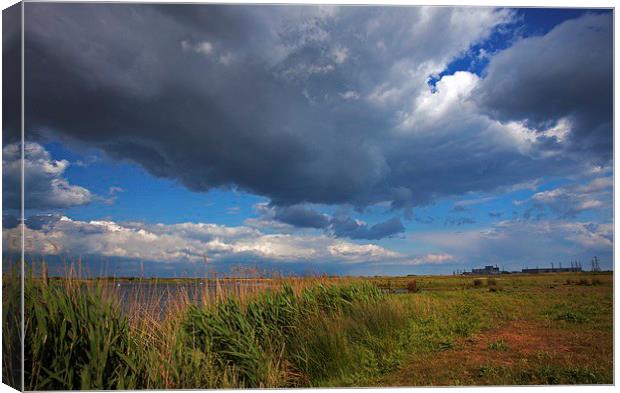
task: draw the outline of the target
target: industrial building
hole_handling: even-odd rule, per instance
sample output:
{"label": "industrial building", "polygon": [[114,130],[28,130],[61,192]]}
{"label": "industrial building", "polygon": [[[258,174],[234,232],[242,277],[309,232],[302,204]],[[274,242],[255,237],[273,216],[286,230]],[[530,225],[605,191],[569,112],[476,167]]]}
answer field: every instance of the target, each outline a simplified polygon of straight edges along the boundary
{"label": "industrial building", "polygon": [[[497,266],[488,265],[482,268],[475,268],[471,270],[471,272],[457,270],[454,274],[469,275],[492,275],[509,274],[511,273],[516,274],[523,273],[528,274],[551,273],[574,272],[581,272],[582,268],[581,263],[577,261],[570,263],[570,267],[563,267],[560,263],[558,268],[551,263],[551,267],[533,268],[525,268],[520,271],[513,271],[511,272],[502,270]],[[594,259],[593,266],[599,267],[598,266],[598,260]],[[597,271],[594,267],[593,267],[593,271]]]}
{"label": "industrial building", "polygon": [[476,269],[472,269],[472,270],[471,274],[484,275],[496,275],[500,274],[500,269],[496,266],[488,265],[483,268]]}

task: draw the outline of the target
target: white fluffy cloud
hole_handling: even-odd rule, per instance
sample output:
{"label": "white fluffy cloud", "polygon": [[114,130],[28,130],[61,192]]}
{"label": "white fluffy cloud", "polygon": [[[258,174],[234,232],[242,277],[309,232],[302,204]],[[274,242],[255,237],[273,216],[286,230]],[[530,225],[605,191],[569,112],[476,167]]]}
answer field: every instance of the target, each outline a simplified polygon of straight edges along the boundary
{"label": "white fluffy cloud", "polygon": [[[25,209],[47,209],[64,208],[90,203],[94,197],[89,190],[83,187],[70,184],[63,176],[70,162],[64,160],[54,160],[46,149],[38,143],[28,142],[24,145]],[[4,146],[2,167],[3,171],[4,194],[3,198],[5,209],[19,209],[21,188],[20,184],[21,176],[21,146],[18,142]]]}
{"label": "white fluffy cloud", "polygon": [[[36,229],[26,228],[26,252],[31,254],[54,255],[95,255],[161,262],[190,261],[225,261],[233,259],[238,261],[305,262],[310,261],[322,263],[332,262],[345,263],[375,262],[402,259],[403,255],[374,244],[358,244],[322,235],[308,236],[285,234],[266,234],[254,228],[242,226],[236,227],[205,223],[191,223],[169,224],[118,223],[111,221],[77,221],[64,216],[46,217]],[[19,227],[4,230],[5,236],[12,237],[12,231],[20,231]]]}

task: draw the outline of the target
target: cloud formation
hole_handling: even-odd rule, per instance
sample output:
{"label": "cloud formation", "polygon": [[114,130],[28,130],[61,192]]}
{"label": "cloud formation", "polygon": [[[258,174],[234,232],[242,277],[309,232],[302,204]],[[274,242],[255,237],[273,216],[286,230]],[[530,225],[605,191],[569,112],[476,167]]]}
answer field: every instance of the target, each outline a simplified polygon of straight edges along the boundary
{"label": "cloud formation", "polygon": [[[82,187],[70,184],[63,176],[69,162],[65,160],[54,160],[49,153],[39,143],[27,142],[24,146],[25,209],[40,210],[66,208],[91,202],[94,197],[89,190]],[[2,167],[3,171],[3,203],[4,209],[19,209],[21,204],[21,143],[11,143],[3,147]]]}
{"label": "cloud formation", "polygon": [[538,192],[526,200],[518,201],[513,202],[517,205],[523,205],[527,206],[525,214],[530,217],[534,212],[545,213],[548,209],[560,218],[575,218],[579,213],[590,210],[603,209],[611,211],[612,203],[613,179],[610,175],[593,179],[585,184],[573,183],[565,186]]}
{"label": "cloud formation", "polygon": [[[449,63],[490,37],[497,29],[514,22],[511,11],[486,8],[231,6],[214,5],[40,4],[28,6],[26,33],[28,103],[28,130],[30,139],[53,135],[70,144],[100,148],[113,158],[137,162],[154,176],[176,179],[193,191],[232,186],[269,198],[274,205],[285,206],[307,203],[348,204],[358,207],[387,202],[399,210],[430,203],[438,198],[476,191],[491,191],[534,180],[534,176],[568,174],[601,158],[562,156],[566,148],[588,138],[584,151],[608,145],[612,129],[604,124],[610,116],[610,97],[605,91],[591,104],[579,108],[557,104],[547,118],[530,108],[509,116],[510,105],[493,99],[503,86],[496,80],[510,59],[536,55],[533,37],[490,57],[489,72],[481,77],[465,71],[441,77],[431,91],[427,79],[444,71]],[[590,33],[583,39],[570,40],[572,53],[584,53],[596,38],[592,63],[602,63],[601,69],[579,72],[579,86],[600,86],[600,73],[610,74],[603,66],[611,61],[611,38],[604,34]],[[580,37],[584,30],[606,31],[609,18],[603,15],[564,23],[540,39],[552,46],[557,36]],[[530,94],[548,97],[566,82],[556,75],[544,84],[527,84]],[[540,63],[523,61],[509,78],[519,93],[526,73],[536,73]],[[585,123],[598,127],[594,135],[582,132]],[[551,123],[564,118],[559,126]]]}
{"label": "cloud formation", "polygon": [[[120,223],[100,220],[84,221],[75,220],[59,215],[39,215],[29,217],[26,221],[26,252],[31,255],[95,255],[164,262],[186,261],[195,262],[206,260],[216,262],[246,262],[267,261],[284,263],[309,261],[322,263],[337,262],[342,264],[401,260],[406,256],[374,244],[357,244],[323,235],[309,236],[282,234],[268,234],[247,226],[232,227],[207,223],[149,224],[134,222]],[[8,237],[14,236],[13,231],[20,231],[19,225],[2,231]]]}
{"label": "cloud formation", "polygon": [[[214,261],[331,262],[337,265],[391,266],[545,260],[597,253],[609,258],[613,239],[606,215],[611,209],[611,177],[596,168],[609,168],[612,157],[612,12],[602,11],[563,22],[544,35],[506,38],[507,48],[488,51],[482,48],[494,41],[498,32],[518,31],[519,20],[511,10],[476,7],[338,7],[31,3],[26,8],[26,132],[27,208],[42,210],[66,209],[96,200],[112,203],[120,189],[110,188],[106,199],[66,180],[67,160],[54,160],[42,146],[51,139],[76,152],[102,152],[113,161],[136,162],[154,177],[172,179],[192,191],[205,192],[217,187],[267,197],[257,217],[236,228],[207,223],[149,224],[103,220],[77,221],[53,214],[32,216],[26,222],[32,252],[53,255],[93,254],[116,258],[148,260],[171,266],[176,261],[196,263],[206,256]],[[402,216],[437,227],[443,218],[423,209],[449,198],[457,199],[441,233],[415,233],[422,249],[407,256],[371,242],[404,235]],[[5,207],[18,207],[18,158],[14,123],[8,122],[5,130]],[[514,206],[539,219],[503,221],[480,231],[486,220],[510,216],[500,194],[528,188],[533,194]],[[453,71],[455,61],[475,56],[489,63],[482,71]],[[342,212],[381,208],[385,218],[367,223]],[[479,216],[482,205],[494,199],[494,211]],[[543,183],[560,179],[560,187],[535,189]],[[8,35],[5,55],[19,47]],[[20,224],[8,216],[3,221],[14,231]],[[587,183],[574,177],[586,174],[596,177]],[[230,218],[243,210],[229,206]],[[527,243],[529,250],[514,248]],[[480,199],[461,199],[480,194]]]}
{"label": "cloud formation", "polygon": [[348,237],[354,239],[381,239],[387,237],[391,237],[405,231],[405,229],[400,219],[396,217],[387,220],[370,226],[364,222],[352,218],[347,216],[336,216],[331,221],[331,227],[334,234],[340,237]]}
{"label": "cloud formation", "polygon": [[405,231],[405,229],[399,217],[394,217],[385,221],[370,225],[360,220],[355,219],[348,215],[340,213],[332,216],[328,214],[322,213],[304,205],[280,206],[270,206],[267,204],[259,204],[255,207],[260,215],[259,221],[251,220],[250,222],[254,224],[259,222],[264,226],[273,226],[277,227],[280,222],[296,228],[310,228],[323,230],[327,234],[337,237],[345,237],[353,239],[376,240],[394,236]]}
{"label": "cloud formation", "polygon": [[278,207],[274,210],[273,219],[297,227],[322,229],[327,228],[330,224],[330,218],[327,214],[320,213],[301,205]]}
{"label": "cloud formation", "polygon": [[[475,92],[483,107],[495,117],[503,121],[523,121],[538,129],[550,128],[563,119],[568,119],[571,125],[571,131],[568,136],[571,151],[594,151],[603,163],[611,157],[613,102],[613,50],[612,46],[613,22],[612,13],[598,15],[590,14],[574,20],[569,20],[557,26],[546,35],[525,38],[490,59],[486,76]],[[553,143],[541,139],[541,143]]]}

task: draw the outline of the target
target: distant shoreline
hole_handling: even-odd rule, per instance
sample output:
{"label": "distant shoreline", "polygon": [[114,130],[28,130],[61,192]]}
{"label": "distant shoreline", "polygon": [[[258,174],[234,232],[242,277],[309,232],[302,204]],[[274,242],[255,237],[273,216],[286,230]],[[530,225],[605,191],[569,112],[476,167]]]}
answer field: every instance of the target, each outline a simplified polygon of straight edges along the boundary
{"label": "distant shoreline", "polygon": [[[466,274],[468,275],[412,275],[390,276],[294,276],[272,277],[184,277],[180,278],[160,277],[116,277],[112,276],[98,277],[69,278],[74,281],[101,281],[124,282],[147,282],[170,283],[207,282],[268,282],[292,280],[292,279],[305,281],[309,280],[324,279],[337,281],[342,280],[368,280],[372,281],[385,280],[402,280],[454,278],[500,278],[509,276],[514,277],[529,277],[559,275],[605,275],[614,274],[613,270],[594,272],[590,271],[574,272],[553,272],[531,273],[514,273],[498,275]],[[68,278],[64,276],[49,276],[48,279],[61,281]],[[41,277],[33,277],[38,280]]]}

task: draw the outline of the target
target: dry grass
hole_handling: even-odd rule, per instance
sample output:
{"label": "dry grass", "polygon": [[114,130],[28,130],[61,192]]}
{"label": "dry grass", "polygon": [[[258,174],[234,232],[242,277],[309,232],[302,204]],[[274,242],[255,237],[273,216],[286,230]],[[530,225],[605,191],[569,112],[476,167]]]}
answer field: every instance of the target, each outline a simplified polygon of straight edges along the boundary
{"label": "dry grass", "polygon": [[[203,279],[166,280],[126,279],[111,280],[78,278],[79,268],[70,269],[64,278],[48,278],[43,267],[37,276],[27,276],[27,326],[30,330],[26,389],[83,388],[127,388],[172,389],[239,387],[479,385],[570,383],[610,383],[612,379],[612,289],[613,275],[585,273],[501,276],[488,279],[452,276],[384,277],[367,278],[303,277],[222,277],[215,274]],[[58,369],[53,375],[43,372],[42,364]],[[4,290],[10,289],[11,277],[4,276]],[[375,285],[399,294],[383,295]],[[5,338],[5,354],[13,349]],[[113,368],[101,368],[99,364],[113,364]],[[4,366],[10,365],[10,357],[4,357]],[[132,291],[122,290],[124,285],[131,285]],[[65,354],[43,359],[48,354]],[[72,322],[63,327],[63,320]]]}
{"label": "dry grass", "polygon": [[[317,385],[356,367],[354,354],[364,350],[370,358],[379,357],[377,343],[394,339],[376,326],[398,326],[399,313],[386,313],[382,311],[391,309],[380,289],[364,280],[344,280],[325,277],[301,278],[296,277],[246,280],[241,284],[231,278],[222,279],[216,276],[202,280],[186,280],[161,286],[157,280],[131,280],[131,291],[122,290],[127,281],[78,278],[79,270],[70,270],[63,278],[49,278],[42,267],[40,276],[29,273],[26,280],[26,373],[26,390],[83,389],[171,389],[238,387],[285,387]],[[343,333],[336,336],[328,334],[332,329]]]}

